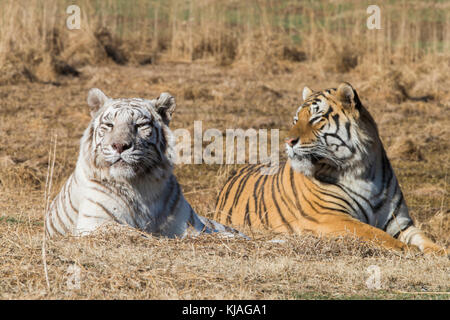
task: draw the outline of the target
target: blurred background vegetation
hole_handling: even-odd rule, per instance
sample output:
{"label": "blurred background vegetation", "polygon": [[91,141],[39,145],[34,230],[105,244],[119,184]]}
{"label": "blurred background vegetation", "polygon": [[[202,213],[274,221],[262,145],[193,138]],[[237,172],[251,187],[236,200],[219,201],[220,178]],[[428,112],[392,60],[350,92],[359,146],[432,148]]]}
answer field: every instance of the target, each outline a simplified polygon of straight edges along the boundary
{"label": "blurred background vegetation", "polygon": [[[3,71],[2,82],[13,82],[22,78],[39,77],[50,80],[61,63],[77,68],[87,64],[95,64],[112,60],[120,64],[137,64],[156,63],[160,59],[183,61],[206,59],[223,66],[239,63],[268,66],[268,72],[276,70],[278,61],[323,60],[325,66],[338,72],[346,72],[364,62],[380,67],[397,63],[414,63],[421,59],[450,54],[450,3],[444,0],[418,1],[393,0],[381,2],[381,30],[369,30],[366,25],[369,15],[366,10],[372,2],[356,0],[318,1],[268,0],[229,1],[209,0],[160,0],[144,1],[140,0],[72,1],[49,0],[15,1],[4,0],[0,6],[0,67]],[[66,26],[66,7],[75,3],[81,8],[81,30],[69,30]]]}

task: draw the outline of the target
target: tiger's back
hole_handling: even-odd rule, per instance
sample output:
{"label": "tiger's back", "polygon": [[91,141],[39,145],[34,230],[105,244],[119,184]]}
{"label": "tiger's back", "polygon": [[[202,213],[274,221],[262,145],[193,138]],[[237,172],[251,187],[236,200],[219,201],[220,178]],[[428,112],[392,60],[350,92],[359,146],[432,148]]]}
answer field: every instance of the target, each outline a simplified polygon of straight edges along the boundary
{"label": "tiger's back", "polygon": [[338,235],[343,234],[339,219],[332,225],[323,222],[335,216],[342,218],[356,219],[365,223],[371,222],[380,229],[386,229],[387,225],[392,222],[389,215],[379,216],[375,220],[374,211],[368,212],[362,208],[354,198],[343,189],[335,185],[325,184],[319,181],[310,179],[301,173],[294,171],[288,161],[281,164],[278,171],[272,175],[265,175],[261,170],[265,166],[246,166],[242,168],[232,177],[228,181],[220,192],[216,206],[216,214],[215,219],[228,225],[243,226],[259,229],[266,229],[281,232],[300,233],[304,231],[309,231],[317,233],[334,233]]}
{"label": "tiger's back", "polygon": [[297,232],[294,221],[298,219],[296,210],[293,210],[296,205],[293,201],[295,198],[292,193],[298,189],[292,189],[289,170],[286,170],[287,163],[282,163],[275,174],[269,175],[262,172],[264,165],[248,165],[243,167],[239,170],[229,179],[220,192],[216,205],[216,214],[215,219],[228,225],[245,226],[258,229],[268,229],[283,232]]}

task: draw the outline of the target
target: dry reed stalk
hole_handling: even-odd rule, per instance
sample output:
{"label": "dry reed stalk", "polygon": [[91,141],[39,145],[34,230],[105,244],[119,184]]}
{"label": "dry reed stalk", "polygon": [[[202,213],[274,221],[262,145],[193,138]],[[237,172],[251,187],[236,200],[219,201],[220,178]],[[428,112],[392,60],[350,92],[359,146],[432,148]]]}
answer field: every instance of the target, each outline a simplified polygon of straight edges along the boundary
{"label": "dry reed stalk", "polygon": [[[44,192],[45,206],[43,218],[45,222],[45,217],[49,209],[51,200],[50,200],[52,185],[53,175],[56,156],[57,134],[55,134],[51,140],[53,148],[53,151],[51,147],[49,151],[47,174]],[[46,238],[47,240],[46,231],[46,227],[44,222],[43,230],[42,243],[42,258],[45,278],[48,292],[50,289],[50,284],[48,274],[47,260],[46,253]]]}

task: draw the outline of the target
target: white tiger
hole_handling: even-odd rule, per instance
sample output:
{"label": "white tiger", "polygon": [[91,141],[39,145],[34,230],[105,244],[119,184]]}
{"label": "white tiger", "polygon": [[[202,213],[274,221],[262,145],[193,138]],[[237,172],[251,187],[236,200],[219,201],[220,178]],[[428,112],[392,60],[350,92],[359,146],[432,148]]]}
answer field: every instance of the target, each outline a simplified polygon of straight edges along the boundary
{"label": "white tiger", "polygon": [[174,98],[169,93],[162,93],[157,99],[147,100],[138,98],[126,99],[113,99],[106,96],[101,90],[94,88],[89,91],[87,102],[91,109],[92,119],[81,140],[79,157],[74,171],[52,203],[46,215],[45,224],[46,234],[51,237],[57,234],[87,235],[103,224],[113,221],[128,225],[151,234],[172,237],[182,237],[192,234],[219,232],[228,236],[236,235],[247,237],[231,228],[196,214],[184,197],[179,184],[172,171],[174,156],[174,143],[171,131],[168,126],[176,106]]}

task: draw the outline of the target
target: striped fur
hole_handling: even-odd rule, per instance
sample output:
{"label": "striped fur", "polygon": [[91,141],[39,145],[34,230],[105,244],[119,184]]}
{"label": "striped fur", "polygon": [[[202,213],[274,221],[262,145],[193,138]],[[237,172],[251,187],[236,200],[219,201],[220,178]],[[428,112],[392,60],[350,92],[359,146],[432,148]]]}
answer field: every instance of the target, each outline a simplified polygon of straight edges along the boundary
{"label": "striped fur", "polygon": [[296,112],[293,125],[286,140],[288,159],[274,175],[261,175],[262,165],[244,167],[231,177],[220,192],[216,206],[215,219],[223,223],[238,226],[246,225],[252,228],[265,228],[277,231],[299,233],[306,231],[327,235],[343,235],[349,232],[364,239],[373,240],[389,248],[404,249],[409,245],[417,246],[424,252],[445,252],[430,240],[413,223],[396,177],[380,140],[375,122],[361,103],[355,90],[347,83],[343,83],[338,88],[315,92],[306,87],[303,92],[304,102]]}
{"label": "striped fur", "polygon": [[126,224],[151,234],[172,237],[218,232],[226,236],[243,235],[231,228],[197,215],[183,196],[180,186],[172,172],[173,156],[173,138],[168,125],[175,107],[174,98],[165,92],[156,100],[133,99],[112,99],[107,97],[98,89],[91,89],[88,96],[88,103],[91,108],[92,119],[81,140],[79,157],[74,171],[52,203],[45,220],[46,232],[48,236],[73,234],[78,235],[88,234],[103,224],[113,221],[122,224]]}

